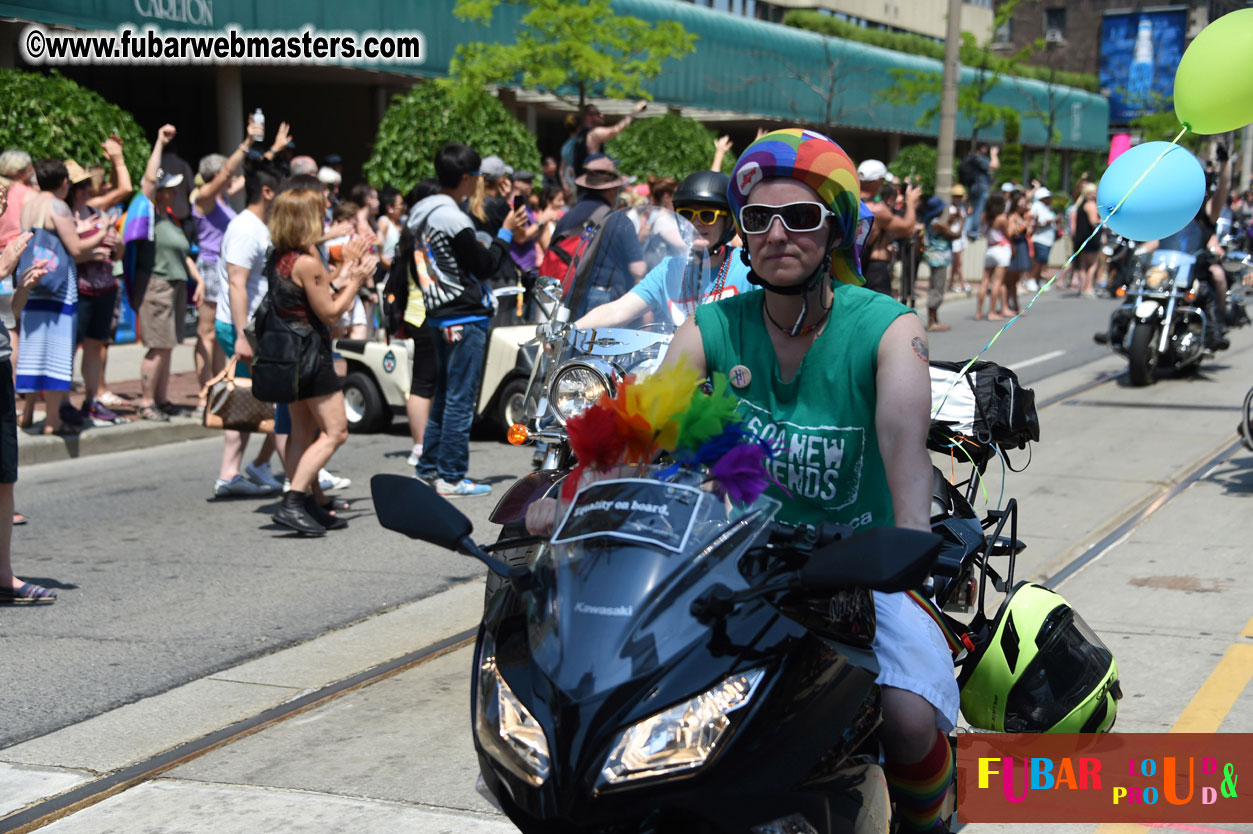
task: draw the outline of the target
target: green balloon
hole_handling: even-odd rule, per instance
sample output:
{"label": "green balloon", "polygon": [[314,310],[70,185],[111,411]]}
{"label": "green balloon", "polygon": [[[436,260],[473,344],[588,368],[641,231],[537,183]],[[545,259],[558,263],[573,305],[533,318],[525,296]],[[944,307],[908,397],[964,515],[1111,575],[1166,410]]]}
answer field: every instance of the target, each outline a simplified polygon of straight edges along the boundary
{"label": "green balloon", "polygon": [[1176,73],[1174,85],[1174,108],[1179,121],[1192,132],[1200,134],[1218,134],[1238,129],[1253,121],[1253,9],[1245,8],[1225,15],[1208,25],[1193,41],[1184,53]]}

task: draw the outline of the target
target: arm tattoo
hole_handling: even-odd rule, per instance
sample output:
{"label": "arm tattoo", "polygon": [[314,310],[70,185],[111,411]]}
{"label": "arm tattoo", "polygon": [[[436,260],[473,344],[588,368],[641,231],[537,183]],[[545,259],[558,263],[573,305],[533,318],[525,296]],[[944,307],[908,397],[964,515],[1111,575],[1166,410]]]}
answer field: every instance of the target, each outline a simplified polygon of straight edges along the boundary
{"label": "arm tattoo", "polygon": [[915,353],[925,362],[929,362],[929,354],[928,347],[924,339],[920,337],[914,337],[911,344]]}

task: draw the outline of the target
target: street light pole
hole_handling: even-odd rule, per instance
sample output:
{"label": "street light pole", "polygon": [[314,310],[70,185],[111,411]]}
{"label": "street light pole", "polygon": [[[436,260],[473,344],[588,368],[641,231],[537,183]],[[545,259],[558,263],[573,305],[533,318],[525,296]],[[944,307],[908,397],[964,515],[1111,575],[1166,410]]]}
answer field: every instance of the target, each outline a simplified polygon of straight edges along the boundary
{"label": "street light pole", "polygon": [[935,193],[947,202],[951,195],[955,137],[955,122],[957,110],[958,86],[960,76],[961,16],[962,0],[948,0],[947,22],[945,48],[935,184]]}

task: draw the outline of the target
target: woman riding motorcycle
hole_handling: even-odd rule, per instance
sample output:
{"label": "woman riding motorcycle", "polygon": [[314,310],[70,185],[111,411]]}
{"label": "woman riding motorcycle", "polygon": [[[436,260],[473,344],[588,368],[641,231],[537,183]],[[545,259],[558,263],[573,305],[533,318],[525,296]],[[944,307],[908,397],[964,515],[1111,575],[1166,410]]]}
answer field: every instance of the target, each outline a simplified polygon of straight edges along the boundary
{"label": "woman riding motorcycle", "polygon": [[[788,129],[767,134],[748,147],[735,166],[727,196],[737,227],[747,245],[750,282],[765,289],[700,306],[674,335],[665,363],[687,361],[708,376],[725,373],[739,399],[746,426],[776,450],[767,465],[775,484],[766,491],[784,503],[777,519],[790,523],[841,523],[859,527],[891,525],[928,532],[933,470],[925,446],[931,405],[928,348],[922,324],[909,308],[887,296],[861,288],[860,252],[874,217],[860,202],[856,166],[834,141],[810,130]],[[936,623],[907,595],[874,592],[876,631],[873,647],[879,663],[883,723],[878,732],[886,755],[889,786],[905,831],[944,830],[938,817],[952,776],[952,759],[945,733],[955,726],[960,701],[950,653]],[[558,502],[544,499],[528,508],[527,528],[535,534],[553,529]]]}
{"label": "woman riding motorcycle", "polygon": [[747,279],[749,269],[738,256],[739,248],[729,245],[734,229],[727,197],[728,178],[722,173],[705,170],[689,175],[680,183],[673,197],[676,213],[690,221],[697,233],[689,254],[683,257],[665,257],[632,289],[618,298],[592,309],[574,324],[579,329],[622,326],[632,323],[651,310],[669,310],[674,327],[683,323],[697,305],[753,290]]}
{"label": "woman riding motorcycle", "polygon": [[[675,335],[666,362],[684,358],[708,375],[726,374],[739,398],[746,427],[775,446],[775,457],[767,464],[777,486],[771,488],[783,504],[779,520],[794,523],[840,522],[860,527],[893,525],[928,532],[932,469],[925,446],[930,410],[928,347],[922,323],[901,303],[861,287],[859,254],[872,220],[860,202],[856,166],[835,142],[811,130],[789,129],[766,134],[746,149],[733,171],[728,197],[752,267],[749,280],[766,290],[699,307]],[[889,785],[906,830],[934,830],[953,770],[945,733],[954,726],[960,701],[949,650],[936,624],[907,595],[874,593],[877,627],[874,648],[879,662],[884,724],[878,732],[886,754]]]}

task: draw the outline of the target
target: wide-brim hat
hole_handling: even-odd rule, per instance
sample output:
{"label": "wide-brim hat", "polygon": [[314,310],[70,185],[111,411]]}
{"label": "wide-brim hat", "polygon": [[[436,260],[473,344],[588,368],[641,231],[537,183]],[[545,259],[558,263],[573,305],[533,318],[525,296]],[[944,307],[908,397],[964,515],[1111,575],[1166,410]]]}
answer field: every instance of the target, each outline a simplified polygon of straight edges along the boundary
{"label": "wide-brim hat", "polygon": [[606,190],[619,187],[633,182],[634,178],[626,176],[618,172],[612,159],[603,155],[596,158],[589,158],[585,165],[584,173],[575,180],[576,186],[595,190]]}
{"label": "wide-brim hat", "polygon": [[63,164],[65,165],[70,183],[74,185],[91,180],[91,174],[84,169],[74,159],[66,159]]}
{"label": "wide-brim hat", "polygon": [[960,197],[965,197],[967,193],[965,187],[960,184],[953,184],[950,192],[952,197],[962,196]]}

